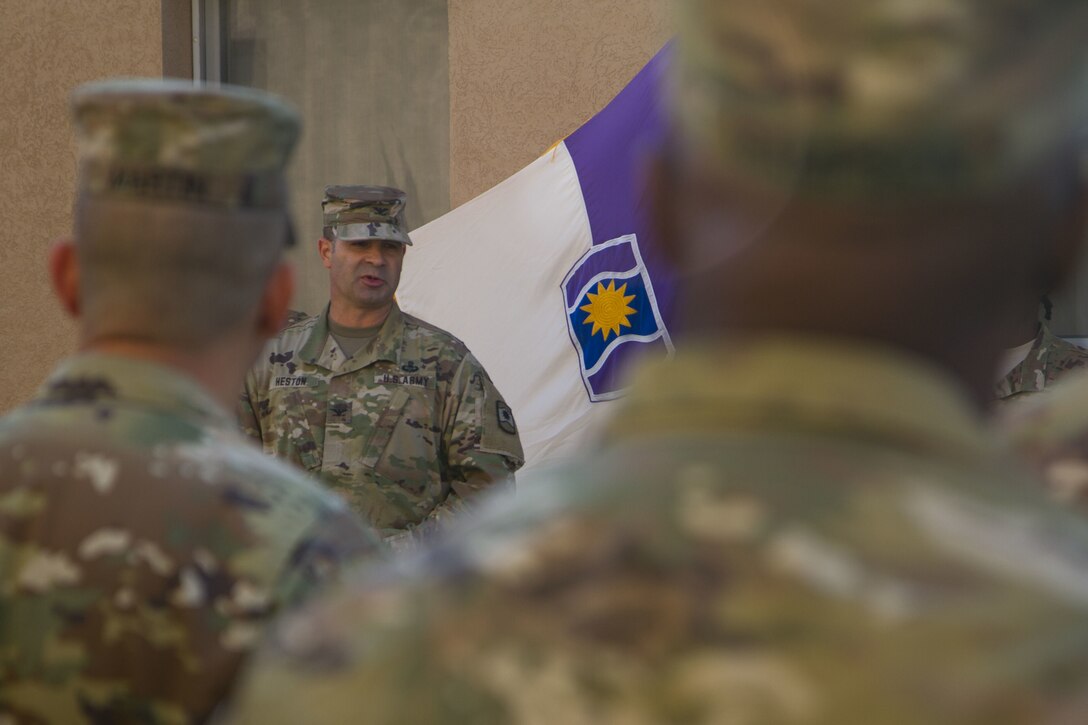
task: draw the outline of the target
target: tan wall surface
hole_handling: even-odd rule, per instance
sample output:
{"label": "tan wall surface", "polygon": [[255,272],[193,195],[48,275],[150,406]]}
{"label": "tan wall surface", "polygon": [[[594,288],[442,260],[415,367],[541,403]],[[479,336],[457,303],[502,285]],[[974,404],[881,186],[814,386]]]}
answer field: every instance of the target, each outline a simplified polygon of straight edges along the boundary
{"label": "tan wall surface", "polygon": [[46,251],[52,240],[70,234],[75,172],[75,146],[67,111],[68,93],[79,83],[112,75],[161,75],[162,66],[162,37],[160,3],[147,0],[50,0],[43,2],[0,0],[0,127],[0,340],[0,411],[25,400],[62,356],[74,347],[74,326],[66,320],[50,292],[46,270]]}
{"label": "tan wall surface", "polygon": [[524,167],[602,108],[666,42],[671,35],[667,0],[520,0],[511,3],[492,0],[449,0],[451,129],[451,205],[457,207]]}

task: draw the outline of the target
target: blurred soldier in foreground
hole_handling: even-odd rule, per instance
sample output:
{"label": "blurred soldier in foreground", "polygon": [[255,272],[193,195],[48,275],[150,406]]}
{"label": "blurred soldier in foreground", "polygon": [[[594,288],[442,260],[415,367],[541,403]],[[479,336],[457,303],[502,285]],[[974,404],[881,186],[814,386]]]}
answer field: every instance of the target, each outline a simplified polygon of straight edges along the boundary
{"label": "blurred soldier in foreground", "polygon": [[394,299],[409,238],[404,225],[405,193],[395,189],[369,186],[327,187],[323,203],[324,233],[317,246],[323,262],[330,271],[330,304],[324,312],[288,327],[262,355],[255,369],[247,376],[239,420],[248,434],[261,441],[266,452],[291,461],[320,478],[348,500],[357,513],[398,544],[413,541],[462,508],[465,500],[501,482],[511,480],[524,459],[512,411],[464,344],[448,333],[402,312]]}
{"label": "blurred soldier in foreground", "polygon": [[460,533],[417,559],[374,570],[345,593],[279,626],[238,700],[238,722],[497,723],[1059,723],[1088,722],[1088,525],[1049,501],[1002,453],[980,423],[1011,316],[1035,290],[1056,284],[1081,238],[1084,185],[1073,139],[1088,107],[1088,5],[1064,0],[935,0],[923,3],[685,0],[680,8],[676,101],[680,137],[654,174],[662,238],[683,276],[687,343],[672,362],[643,370],[602,454],[526,487],[517,501],[497,501]]}
{"label": "blurred soldier in foreground", "polygon": [[265,456],[237,432],[229,410],[246,370],[264,343],[282,325],[291,291],[291,275],[281,258],[292,238],[282,172],[299,130],[297,115],[270,95],[241,89],[206,90],[175,81],[113,81],[82,87],[73,98],[81,154],[74,241],[57,244],[49,260],[54,284],[64,308],[79,318],[80,352],[60,365],[31,403],[0,420],[0,723],[129,722],[186,723],[202,721],[226,694],[237,671],[270,615],[301,600],[338,573],[343,562],[373,549],[377,539],[333,496],[294,470]]}
{"label": "blurred soldier in foreground", "polygon": [[1009,338],[1023,343],[1006,349],[999,364],[996,398],[1002,404],[1019,403],[1052,386],[1073,372],[1088,367],[1088,351],[1053,334],[1047,322],[1050,318],[1050,299],[1045,296],[1041,300],[1046,312],[1042,319],[1038,313],[1040,305],[1029,303],[1024,309],[1023,319],[1016,326],[1015,336]]}

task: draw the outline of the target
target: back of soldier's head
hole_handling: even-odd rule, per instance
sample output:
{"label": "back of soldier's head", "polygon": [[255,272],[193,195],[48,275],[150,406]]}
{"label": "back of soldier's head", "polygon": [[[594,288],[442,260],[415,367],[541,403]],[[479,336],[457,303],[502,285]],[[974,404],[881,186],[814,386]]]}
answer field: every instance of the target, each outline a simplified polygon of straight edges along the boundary
{"label": "back of soldier's head", "polygon": [[86,336],[93,338],[125,338],[166,345],[200,347],[217,339],[254,315],[266,282],[293,240],[283,171],[299,132],[298,114],[268,93],[231,87],[206,88],[179,81],[127,80],[92,83],[77,90],[72,101],[79,143],[80,165],[75,227],[80,273],[81,316]]}
{"label": "back of soldier's head", "polygon": [[959,374],[973,389],[984,390],[1012,318],[1043,289],[1058,287],[1073,266],[1083,233],[1085,198],[1083,147],[1088,108],[1088,2],[1066,0],[679,0],[677,53],[672,88],[676,133],[654,177],[659,237],[685,279],[680,305],[687,329],[697,334],[795,332],[878,342],[921,355]]}

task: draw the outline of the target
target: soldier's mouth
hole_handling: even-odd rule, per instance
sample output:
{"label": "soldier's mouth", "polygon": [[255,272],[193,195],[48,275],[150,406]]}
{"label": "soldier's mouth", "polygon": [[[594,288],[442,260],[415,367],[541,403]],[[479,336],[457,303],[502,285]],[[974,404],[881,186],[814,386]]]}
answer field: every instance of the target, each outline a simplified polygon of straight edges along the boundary
{"label": "soldier's mouth", "polygon": [[369,287],[379,287],[385,284],[385,281],[381,278],[370,275],[364,275],[359,278],[363,284]]}

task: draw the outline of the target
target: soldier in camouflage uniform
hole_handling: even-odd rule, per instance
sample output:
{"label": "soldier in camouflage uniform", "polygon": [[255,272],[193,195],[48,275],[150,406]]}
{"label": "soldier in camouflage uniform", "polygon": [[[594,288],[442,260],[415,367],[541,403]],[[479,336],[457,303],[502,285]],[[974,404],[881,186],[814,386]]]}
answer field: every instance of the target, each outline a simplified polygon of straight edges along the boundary
{"label": "soldier in camouflage uniform", "polygon": [[233,722],[809,724],[1088,723],[1088,644],[1081,637],[1088,608],[1088,525],[1050,502],[1003,452],[982,423],[1014,290],[1030,290],[1068,265],[1085,192],[1075,141],[1088,109],[1088,4],[1063,0],[936,0],[898,4],[860,0],[681,0],[675,93],[679,131],[652,176],[661,240],[681,275],[686,332],[673,361],[645,368],[612,423],[604,451],[490,505],[463,528],[417,558],[375,568],[344,592],[283,623],[241,690]]}
{"label": "soldier in camouflage uniform", "polygon": [[398,545],[416,540],[463,506],[465,500],[512,477],[524,459],[513,415],[485,371],[461,341],[446,332],[402,312],[394,299],[406,246],[412,244],[404,228],[405,193],[385,187],[327,187],[323,204],[325,230],[318,249],[330,275],[330,304],[325,312],[290,326],[270,345],[246,379],[240,413],[241,426],[269,453],[292,462],[315,475],[347,499],[354,510]]}
{"label": "soldier in camouflage uniform", "polygon": [[291,237],[282,171],[298,133],[297,115],[269,95],[237,89],[203,90],[178,81],[113,81],[83,87],[73,96],[81,159],[74,242],[59,243],[50,260],[56,290],[68,310],[80,318],[80,353],[59,365],[33,401],[0,420],[0,723],[192,723],[204,720],[229,691],[238,670],[271,615],[297,603],[334,578],[346,562],[374,550],[379,541],[331,494],[289,467],[266,457],[237,432],[230,410],[243,375],[267,338],[279,330],[290,294],[290,275],[281,258]]}

